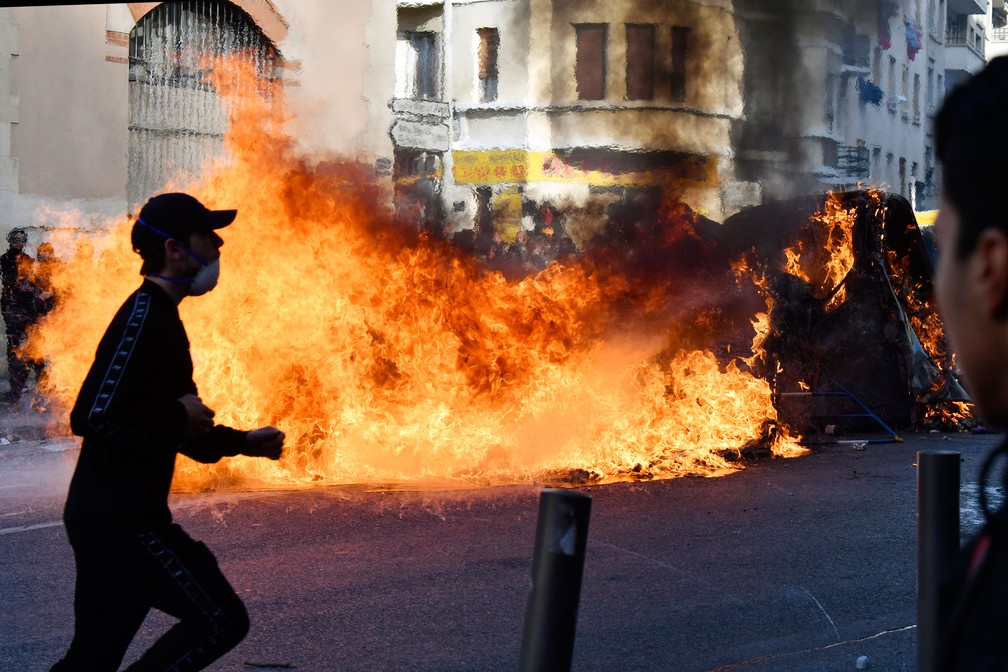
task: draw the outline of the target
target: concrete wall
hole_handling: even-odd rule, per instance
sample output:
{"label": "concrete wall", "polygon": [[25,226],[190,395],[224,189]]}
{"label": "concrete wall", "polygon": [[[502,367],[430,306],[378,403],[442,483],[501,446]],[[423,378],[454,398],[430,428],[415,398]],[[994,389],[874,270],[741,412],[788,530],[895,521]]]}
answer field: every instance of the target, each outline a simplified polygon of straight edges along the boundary
{"label": "concrete wall", "polygon": [[391,2],[363,2],[359,0],[341,0],[322,2],[305,2],[298,0],[277,0],[276,6],[290,26],[289,34],[278,46],[286,59],[300,63],[301,69],[295,75],[300,85],[287,88],[301,150],[319,158],[336,155],[357,157],[369,162],[380,156],[390,158],[392,150],[388,132],[392,119],[388,104],[394,88],[395,27],[395,5]]}
{"label": "concrete wall", "polygon": [[12,64],[12,87],[19,98],[19,120],[12,137],[12,151],[19,161],[19,192],[65,199],[104,199],[121,197],[125,188],[127,64],[106,59],[107,55],[121,58],[127,56],[125,47],[109,44],[106,39],[107,13],[103,5],[12,8],[11,15],[20,35],[20,49]]}

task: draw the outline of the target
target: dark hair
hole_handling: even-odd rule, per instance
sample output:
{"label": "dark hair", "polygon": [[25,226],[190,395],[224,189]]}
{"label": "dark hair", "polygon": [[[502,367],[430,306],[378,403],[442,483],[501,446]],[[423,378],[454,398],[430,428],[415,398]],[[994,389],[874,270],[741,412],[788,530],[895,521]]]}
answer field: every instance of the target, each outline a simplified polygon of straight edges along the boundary
{"label": "dark hair", "polygon": [[943,167],[943,194],[959,213],[960,227],[955,253],[961,259],[973,252],[982,230],[988,228],[999,228],[1008,233],[1008,215],[1004,211],[1002,193],[1008,184],[1008,136],[1005,132],[1005,121],[1008,116],[1008,56],[1001,56],[992,60],[984,69],[957,87],[948,95],[935,120],[936,150]]}

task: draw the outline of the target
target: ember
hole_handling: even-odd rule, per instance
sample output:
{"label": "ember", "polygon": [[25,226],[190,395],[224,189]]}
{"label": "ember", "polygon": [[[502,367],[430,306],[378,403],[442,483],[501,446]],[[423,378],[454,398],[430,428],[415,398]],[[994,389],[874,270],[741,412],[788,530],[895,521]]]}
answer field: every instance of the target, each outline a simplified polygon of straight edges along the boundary
{"label": "ember", "polygon": [[[881,332],[838,342],[845,307],[862,288],[845,270],[819,271],[819,261],[853,245],[853,269],[858,270],[857,237],[865,233],[863,207],[846,202],[838,211],[822,210],[833,227],[795,248],[795,228],[767,226],[747,239],[758,219],[743,217],[722,227],[675,203],[666,203],[653,221],[597,236],[579,258],[511,282],[437,236],[405,229],[384,213],[365,170],[349,162],[309,166],[284,128],[283,93],[278,87],[265,98],[239,93],[221,76],[216,86],[235,100],[227,139],[230,159],[200,185],[168,185],[192,192],[211,207],[238,207],[238,219],[225,238],[220,286],[212,294],[181,306],[190,332],[202,396],[223,422],[239,426],[275,425],[288,434],[288,451],[278,464],[237,458],[223,465],[179,464],[179,487],[284,486],[367,481],[452,482],[477,485],[572,478],[597,482],[727,472],[748,454],[802,455],[798,437],[777,416],[772,395],[806,381],[815,388],[870,339],[886,340]],[[118,304],[109,298],[127,295],[138,282],[138,260],[128,248],[129,220],[109,223],[110,237],[67,263],[54,280],[71,294],[32,337],[31,346],[53,363],[45,392],[63,409],[71,404],[100,335]],[[903,309],[926,326],[930,303]],[[816,221],[816,210],[795,212],[789,223]],[[879,367],[858,359],[845,370]],[[806,273],[801,277],[783,271],[787,262]],[[855,197],[881,203],[881,195]]]}

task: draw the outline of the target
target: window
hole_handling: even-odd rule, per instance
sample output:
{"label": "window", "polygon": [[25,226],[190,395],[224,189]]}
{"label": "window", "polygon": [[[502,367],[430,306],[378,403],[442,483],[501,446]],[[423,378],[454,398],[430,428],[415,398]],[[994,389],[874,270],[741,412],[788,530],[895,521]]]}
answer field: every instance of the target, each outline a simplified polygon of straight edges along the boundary
{"label": "window", "polygon": [[626,86],[627,92],[625,97],[629,100],[652,100],[654,95],[655,50],[656,29],[653,25],[626,24]]}
{"label": "window", "polygon": [[890,55],[889,60],[887,90],[888,109],[892,112],[896,112],[895,78],[896,80],[896,59]]}
{"label": "window", "polygon": [[934,106],[935,101],[934,98],[934,86],[935,64],[935,60],[928,58],[926,89],[926,104],[929,109]]}
{"label": "window", "polygon": [[901,74],[900,105],[904,117],[907,117],[907,111],[909,96],[909,68],[907,65],[903,65]]}
{"label": "window", "polygon": [[672,100],[676,102],[683,102],[686,98],[686,85],[687,61],[690,33],[691,29],[687,27],[673,26],[671,37],[671,51],[670,86]]}
{"label": "window", "polygon": [[491,102],[497,100],[498,90],[498,68],[499,32],[497,28],[481,28],[476,30],[478,38],[477,59],[477,72],[479,93],[481,102]]}
{"label": "window", "polygon": [[605,97],[606,75],[606,58],[607,24],[581,24],[575,25],[576,37],[576,57],[575,76],[578,99],[583,100],[600,100]]}
{"label": "window", "polygon": [[435,100],[439,98],[439,79],[437,45],[437,32],[400,32],[397,42],[397,74],[396,95],[401,98]]}
{"label": "window", "polygon": [[837,84],[837,78],[832,75],[828,75],[825,82],[824,91],[824,121],[827,129],[832,131],[834,128],[836,109],[835,91]]}
{"label": "window", "polygon": [[237,54],[255,64],[258,76],[270,77],[277,53],[253,21],[244,11],[228,2],[190,2],[163,3],[143,17],[130,32],[129,51],[129,81],[147,84],[167,84],[175,87],[213,90],[208,75],[215,67],[205,60],[209,57],[216,60],[225,55]]}
{"label": "window", "polygon": [[914,75],[912,104],[913,120],[914,123],[920,123],[921,112],[920,107],[921,78],[919,74],[915,73]]}
{"label": "window", "polygon": [[909,190],[910,188],[909,198],[915,211],[917,208],[917,200],[919,195],[918,191],[923,191],[923,183],[918,180],[918,176],[919,166],[917,162],[912,162],[910,177]]}

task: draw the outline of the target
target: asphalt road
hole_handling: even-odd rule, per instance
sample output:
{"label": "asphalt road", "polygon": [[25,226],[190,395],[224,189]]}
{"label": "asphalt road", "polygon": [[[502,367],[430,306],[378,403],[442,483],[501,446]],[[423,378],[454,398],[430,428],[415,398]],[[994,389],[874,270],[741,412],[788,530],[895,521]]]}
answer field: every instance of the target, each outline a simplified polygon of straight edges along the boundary
{"label": "asphalt road", "polygon": [[[759,459],[732,476],[588,487],[592,506],[573,667],[577,671],[658,670],[823,671],[854,670],[858,656],[868,656],[871,670],[908,671],[915,668],[915,457],[918,450],[951,449],[963,452],[963,535],[977,527],[974,482],[983,454],[1000,439],[996,436],[923,434],[898,444],[820,446],[809,456],[788,460]],[[226,574],[247,603],[253,624],[247,640],[210,669],[234,671],[255,669],[468,671],[517,669],[540,490],[532,485],[446,493],[362,485],[299,491],[174,495],[175,519],[215,551]],[[27,430],[3,431],[10,418],[0,417],[0,671],[45,671],[63,652],[72,634],[73,562],[59,516],[77,446],[70,440],[40,440]],[[164,615],[151,614],[126,658],[131,661],[171,623]]]}

